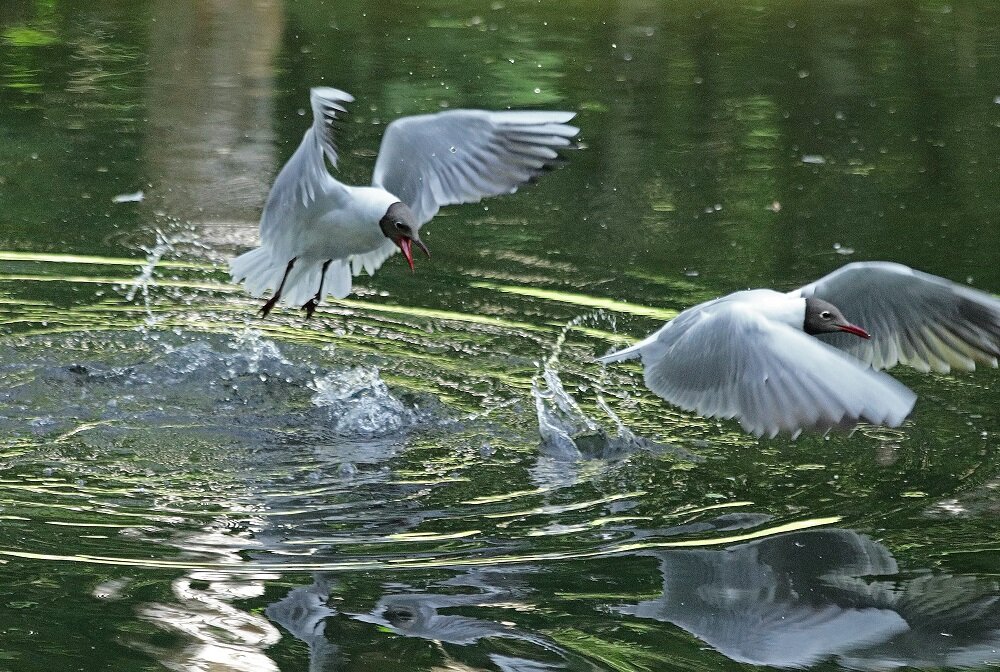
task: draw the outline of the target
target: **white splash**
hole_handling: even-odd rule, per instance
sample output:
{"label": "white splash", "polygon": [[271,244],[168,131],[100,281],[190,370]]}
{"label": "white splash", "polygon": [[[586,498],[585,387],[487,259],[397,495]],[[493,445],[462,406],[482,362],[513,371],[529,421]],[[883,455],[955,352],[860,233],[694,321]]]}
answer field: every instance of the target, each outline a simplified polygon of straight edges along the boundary
{"label": "white splash", "polygon": [[416,420],[413,411],[405,407],[390,391],[380,376],[377,368],[360,366],[330,373],[313,381],[309,387],[316,392],[311,400],[315,406],[327,409],[332,429],[338,433],[351,434],[383,435],[396,432],[412,424]]}
{"label": "white splash", "polygon": [[156,283],[153,279],[153,273],[156,266],[162,258],[164,254],[173,250],[173,243],[167,239],[158,228],[156,232],[156,244],[151,248],[141,248],[147,253],[146,262],[134,280],[132,286],[126,295],[126,300],[132,301],[137,293],[141,291],[148,312],[150,306],[149,297],[149,286]]}
{"label": "white splash", "polygon": [[539,432],[543,445],[552,456],[571,459],[590,458],[605,458],[643,448],[662,448],[663,446],[638,436],[627,428],[599,391],[596,396],[596,404],[614,425],[614,432],[606,430],[602,422],[590,417],[565,389],[559,374],[560,358],[568,333],[582,324],[588,323],[613,322],[613,317],[599,310],[575,318],[565,325],[556,340],[548,357],[541,363],[539,373],[532,379],[532,393],[535,403]]}

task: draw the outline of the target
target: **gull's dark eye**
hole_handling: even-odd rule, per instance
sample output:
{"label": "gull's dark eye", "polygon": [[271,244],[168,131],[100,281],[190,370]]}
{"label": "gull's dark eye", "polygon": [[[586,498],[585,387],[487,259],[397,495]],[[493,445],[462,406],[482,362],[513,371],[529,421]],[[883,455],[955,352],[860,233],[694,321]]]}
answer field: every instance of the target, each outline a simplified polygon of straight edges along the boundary
{"label": "gull's dark eye", "polygon": [[830,311],[825,310],[820,313],[820,317],[825,320],[828,320],[832,318],[832,315]]}
{"label": "gull's dark eye", "polygon": [[407,234],[411,234],[411,227],[403,222],[397,221],[394,224],[395,228],[402,233]]}

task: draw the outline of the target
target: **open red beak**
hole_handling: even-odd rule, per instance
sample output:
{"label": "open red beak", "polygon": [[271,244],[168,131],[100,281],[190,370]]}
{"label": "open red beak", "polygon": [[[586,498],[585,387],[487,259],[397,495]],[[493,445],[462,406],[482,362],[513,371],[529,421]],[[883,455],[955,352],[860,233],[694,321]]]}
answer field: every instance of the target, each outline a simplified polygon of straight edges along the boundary
{"label": "open red beak", "polygon": [[412,252],[412,247],[414,242],[420,250],[430,259],[430,252],[424,243],[420,240],[400,237],[397,241],[397,244],[402,252],[412,272],[414,269],[414,262]]}
{"label": "open red beak", "polygon": [[397,244],[402,252],[412,272],[414,269],[414,263],[412,253],[412,241],[408,238],[401,238],[398,239]]}
{"label": "open red beak", "polygon": [[851,324],[839,325],[839,328],[841,331],[856,335],[864,339],[870,339],[871,337],[869,333],[863,329],[855,325]]}

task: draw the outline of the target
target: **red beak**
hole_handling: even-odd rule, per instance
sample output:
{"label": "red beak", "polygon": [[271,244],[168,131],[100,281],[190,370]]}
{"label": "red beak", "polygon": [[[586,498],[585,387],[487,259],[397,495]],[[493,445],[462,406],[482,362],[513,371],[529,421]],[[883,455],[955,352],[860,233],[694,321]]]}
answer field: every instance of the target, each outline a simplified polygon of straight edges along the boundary
{"label": "red beak", "polygon": [[414,263],[412,253],[412,241],[408,238],[398,238],[397,244],[402,252],[411,270],[414,271]]}
{"label": "red beak", "polygon": [[419,238],[415,239],[399,237],[396,242],[403,254],[411,270],[414,271],[414,262],[412,252],[413,243],[430,259],[430,253],[427,247]]}
{"label": "red beak", "polygon": [[851,324],[839,325],[839,328],[841,331],[856,335],[864,339],[870,339],[871,337],[869,333],[863,329],[855,325]]}

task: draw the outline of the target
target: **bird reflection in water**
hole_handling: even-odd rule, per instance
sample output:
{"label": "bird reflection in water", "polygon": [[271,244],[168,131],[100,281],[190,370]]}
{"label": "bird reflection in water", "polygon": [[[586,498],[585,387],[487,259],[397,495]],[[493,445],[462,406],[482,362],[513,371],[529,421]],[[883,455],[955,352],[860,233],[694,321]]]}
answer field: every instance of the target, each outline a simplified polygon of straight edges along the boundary
{"label": "bird reflection in water", "polygon": [[1000,592],[995,582],[975,578],[925,572],[902,574],[888,548],[851,530],[827,529],[786,534],[722,550],[656,551],[663,577],[663,596],[617,609],[622,613],[675,624],[735,661],[777,667],[803,667],[831,658],[849,669],[880,670],[904,667],[971,667],[1000,661]]}
{"label": "bird reflection in water", "polygon": [[[639,553],[659,558],[664,593],[656,599],[614,608],[621,614],[673,624],[695,636],[735,662],[784,668],[804,667],[830,660],[852,670],[881,670],[905,667],[973,667],[1000,662],[1000,590],[994,581],[921,571],[902,572],[887,547],[853,531],[838,528],[789,533],[721,550],[668,550]],[[550,640],[523,630],[513,623],[450,613],[456,609],[508,607],[529,603],[531,567],[505,570],[474,570],[433,585],[432,592],[397,592],[384,595],[369,613],[341,615],[392,631],[395,635],[433,640],[450,659],[445,645],[470,646],[488,639],[506,638],[531,643],[542,656],[533,660],[490,655],[492,663],[502,670],[578,669],[580,657]],[[323,621],[335,612],[326,605],[330,583],[319,575],[312,585],[295,589],[268,608],[265,615],[310,647],[310,670],[335,669],[339,647],[327,637]],[[718,531],[735,528],[733,515],[719,520]]]}
{"label": "bird reflection in water", "polygon": [[[516,639],[536,645],[553,656],[553,661],[531,660],[507,654],[493,653],[489,656],[492,663],[505,672],[538,672],[567,668],[560,659],[574,657],[544,638],[521,630],[511,623],[445,613],[441,611],[464,607],[515,607],[529,590],[518,582],[518,573],[483,570],[475,570],[435,584],[442,592],[423,592],[391,593],[384,595],[370,612],[359,614],[343,614],[355,620],[387,629],[400,636],[420,638],[435,642],[440,647],[443,657],[450,660],[448,669],[471,669],[452,659],[444,645],[470,646],[484,639],[499,638]],[[332,583],[324,576],[316,575],[313,584],[293,589],[282,599],[269,606],[265,612],[268,617],[308,646],[310,654],[310,672],[337,668],[339,649],[325,634],[325,619],[336,613],[326,605]],[[474,592],[454,594],[455,589],[473,589]]]}

